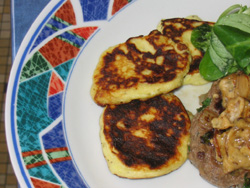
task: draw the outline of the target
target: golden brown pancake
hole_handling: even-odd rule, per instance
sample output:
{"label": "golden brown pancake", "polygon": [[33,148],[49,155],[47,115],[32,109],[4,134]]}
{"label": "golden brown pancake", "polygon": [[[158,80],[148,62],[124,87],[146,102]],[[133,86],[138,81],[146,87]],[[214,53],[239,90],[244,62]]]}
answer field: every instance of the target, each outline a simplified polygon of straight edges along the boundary
{"label": "golden brown pancake", "polygon": [[204,24],[212,25],[215,24],[211,22],[207,22],[199,20],[184,18],[171,18],[173,19],[168,19],[162,20],[158,26],[158,30],[164,34],[166,36],[170,38],[175,42],[180,42],[186,44],[192,56],[192,62],[190,66],[190,69],[184,80],[184,85],[188,84],[197,85],[201,85],[209,82],[203,79],[199,73],[199,66],[200,62],[204,55],[204,53],[200,50],[194,47],[192,43],[191,42],[191,34],[194,28],[195,28]]}
{"label": "golden brown pancake", "polygon": [[157,177],[169,173],[178,168],[184,163],[187,158],[187,152],[189,137],[190,120],[186,111],[178,97],[172,94],[164,94],[144,101],[138,100],[134,100],[129,103],[118,105],[107,105],[105,108],[100,120],[100,127],[101,125],[100,135],[103,152],[109,168],[112,173],[118,176],[133,179]]}
{"label": "golden brown pancake", "polygon": [[169,92],[181,86],[184,77],[188,72],[191,59],[186,45],[174,42],[170,39],[156,30],[154,30],[149,35],[130,38],[125,42],[110,48],[101,55],[99,62],[94,72],[93,79],[93,84],[91,90],[91,96],[97,104],[104,106],[107,104],[120,104],[129,102],[135,99],[142,99],[144,100],[156,96],[160,94]]}

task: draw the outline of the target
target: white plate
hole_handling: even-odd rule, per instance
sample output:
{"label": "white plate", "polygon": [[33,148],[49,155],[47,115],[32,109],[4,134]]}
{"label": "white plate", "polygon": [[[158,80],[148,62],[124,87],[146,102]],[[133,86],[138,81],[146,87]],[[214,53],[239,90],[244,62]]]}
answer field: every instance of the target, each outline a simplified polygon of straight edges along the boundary
{"label": "white plate", "polygon": [[[19,182],[22,187],[72,187],[116,188],[127,187],[176,187],[208,188],[213,186],[209,184],[200,177],[198,172],[188,161],[179,169],[167,175],[152,179],[132,180],[120,178],[110,173],[102,153],[99,137],[99,118],[103,109],[95,104],[90,97],[90,90],[92,79],[92,75],[101,53],[109,47],[126,41],[130,37],[147,34],[156,27],[161,19],[176,17],[185,17],[191,15],[197,15],[205,21],[215,21],[223,10],[234,4],[235,0],[225,0],[221,1],[213,0],[159,0],[155,1],[149,0],[120,1],[116,0],[98,0],[94,1],[80,0],[62,1],[51,1],[34,23],[25,38],[16,57],[11,73],[8,87],[6,103],[6,132],[10,156]],[[208,90],[209,85],[203,86],[186,86],[176,93],[181,99],[187,109],[194,113],[198,106],[198,96]],[[249,5],[246,0],[241,0],[236,2]]]}

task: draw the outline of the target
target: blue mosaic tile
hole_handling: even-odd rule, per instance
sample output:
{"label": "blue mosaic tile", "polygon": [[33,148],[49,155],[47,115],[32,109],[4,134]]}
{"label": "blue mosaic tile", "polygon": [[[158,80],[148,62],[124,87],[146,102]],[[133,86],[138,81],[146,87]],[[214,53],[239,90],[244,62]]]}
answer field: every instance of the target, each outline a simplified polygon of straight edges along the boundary
{"label": "blue mosaic tile", "polygon": [[55,120],[56,119],[62,114],[62,106],[63,92],[61,92],[55,95],[51,95],[53,96],[48,97],[48,116],[53,119]]}
{"label": "blue mosaic tile", "polygon": [[109,0],[80,0],[81,8],[82,8],[83,16],[84,21],[91,21],[102,20],[106,20],[107,18],[109,4]]}
{"label": "blue mosaic tile", "polygon": [[36,47],[43,41],[48,37],[55,33],[56,31],[57,33],[57,31],[45,25],[45,26],[41,32],[40,33],[33,45],[31,51]]}
{"label": "blue mosaic tile", "polygon": [[50,165],[43,165],[38,167],[32,168],[28,170],[30,175],[34,177],[46,180],[50,182],[51,182],[55,183],[60,184],[60,181],[58,179],[51,170],[52,169],[48,166]]}
{"label": "blue mosaic tile", "polygon": [[71,25],[66,22],[56,17],[52,17],[47,23],[46,25],[52,27],[50,28],[54,28],[54,30],[60,30],[65,28],[69,26],[69,25]]}
{"label": "blue mosaic tile", "polygon": [[57,125],[51,130],[43,136],[42,137],[43,144],[45,149],[58,148],[62,147],[66,147],[67,146],[65,141],[63,127],[62,122],[61,122]]}
{"label": "blue mosaic tile", "polygon": [[68,75],[74,60],[75,59],[72,59],[64,63],[59,65],[60,66],[55,67],[55,70],[66,83],[68,76]]}
{"label": "blue mosaic tile", "polygon": [[51,70],[38,76],[21,83],[20,83],[18,91],[16,110],[17,122],[17,128],[21,134],[19,136],[21,141],[20,143],[22,151],[31,151],[35,149],[40,149],[39,143],[34,143],[34,139],[38,138],[33,136],[37,136],[40,132],[51,124],[53,120],[48,116],[47,105],[47,99],[48,87],[51,75]]}
{"label": "blue mosaic tile", "polygon": [[55,33],[56,32],[62,29],[66,28],[71,25],[67,22],[62,20],[61,19],[56,17],[57,16],[52,16],[52,17],[46,24],[40,33],[35,42],[33,46],[32,47],[31,51],[36,47],[44,40],[48,37]]}
{"label": "blue mosaic tile", "polygon": [[84,44],[85,40],[82,38],[81,38],[74,34],[69,32],[64,32],[64,33],[56,37],[63,39],[61,40],[66,40],[73,45],[78,47],[79,48]]}
{"label": "blue mosaic tile", "polygon": [[[83,181],[81,177],[76,170],[72,161],[70,160],[68,161],[66,161],[55,163],[52,164],[54,169],[55,169],[58,174],[62,180],[66,183],[68,187],[75,188],[85,188],[86,186]],[[65,169],[69,169],[67,171],[63,170]]]}

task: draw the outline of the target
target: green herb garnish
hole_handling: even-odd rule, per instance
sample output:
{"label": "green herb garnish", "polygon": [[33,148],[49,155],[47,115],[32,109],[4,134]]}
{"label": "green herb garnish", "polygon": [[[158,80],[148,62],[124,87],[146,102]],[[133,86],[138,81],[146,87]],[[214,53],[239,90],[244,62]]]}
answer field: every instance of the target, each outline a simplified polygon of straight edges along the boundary
{"label": "green herb garnish", "polygon": [[244,177],[244,181],[243,188],[250,188],[250,178],[247,177],[247,172]]}
{"label": "green herb garnish", "polygon": [[196,110],[198,111],[199,112],[200,112],[208,106],[209,106],[211,102],[211,98],[207,98],[202,102],[202,106]]}
{"label": "green herb garnish", "polygon": [[210,140],[212,139],[214,135],[214,131],[212,130],[210,131],[209,131],[202,136],[200,137],[201,141],[201,143],[208,145],[212,145],[211,144]]}
{"label": "green herb garnish", "polygon": [[192,31],[191,40],[192,44],[198,49],[204,52],[206,51],[209,45],[209,41],[211,37],[212,28],[213,27],[207,24],[204,24],[196,28]]}
{"label": "green herb garnish", "polygon": [[233,5],[223,12],[220,16],[216,23],[209,30],[206,25],[198,27],[193,30],[191,37],[191,41],[195,47],[206,52],[201,62],[199,67],[201,75],[207,80],[212,81],[216,80],[227,75],[240,70],[244,71],[246,74],[250,74],[250,9],[246,6],[237,5]]}

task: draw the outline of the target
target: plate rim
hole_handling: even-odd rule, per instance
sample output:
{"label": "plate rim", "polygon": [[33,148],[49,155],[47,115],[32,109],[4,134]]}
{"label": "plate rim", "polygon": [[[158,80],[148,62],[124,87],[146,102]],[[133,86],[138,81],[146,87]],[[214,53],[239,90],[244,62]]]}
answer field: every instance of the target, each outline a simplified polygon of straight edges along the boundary
{"label": "plate rim", "polygon": [[[13,66],[12,66],[7,88],[6,100],[5,105],[5,124],[7,143],[10,154],[11,161],[13,165],[14,170],[17,176],[18,180],[21,185],[26,185],[29,187],[33,187],[30,178],[28,178],[29,174],[22,159],[21,155],[20,146],[18,143],[16,120],[17,115],[16,114],[15,108],[17,97],[17,93],[19,85],[19,77],[23,66],[25,62],[25,58],[27,54],[30,49],[32,44],[41,30],[41,29],[46,23],[46,22],[51,16],[61,5],[68,0],[55,0],[49,2],[32,24],[32,25],[25,36],[21,44],[16,56],[14,60]],[[134,2],[138,0],[132,0]]]}
{"label": "plate rim", "polygon": [[49,2],[34,21],[25,36],[22,42],[16,55],[12,65],[8,82],[5,103],[5,112],[4,116],[6,137],[8,150],[11,162],[15,173],[18,180],[19,185],[25,185],[32,188],[32,183],[28,177],[29,175],[22,159],[21,154],[20,147],[18,144],[18,140],[16,127],[15,122],[16,117],[15,110],[15,106],[17,98],[17,91],[19,86],[18,82],[22,67],[24,64],[25,58],[32,45],[42,28],[46,23],[46,22],[51,16],[63,3],[68,0],[55,0]]}

